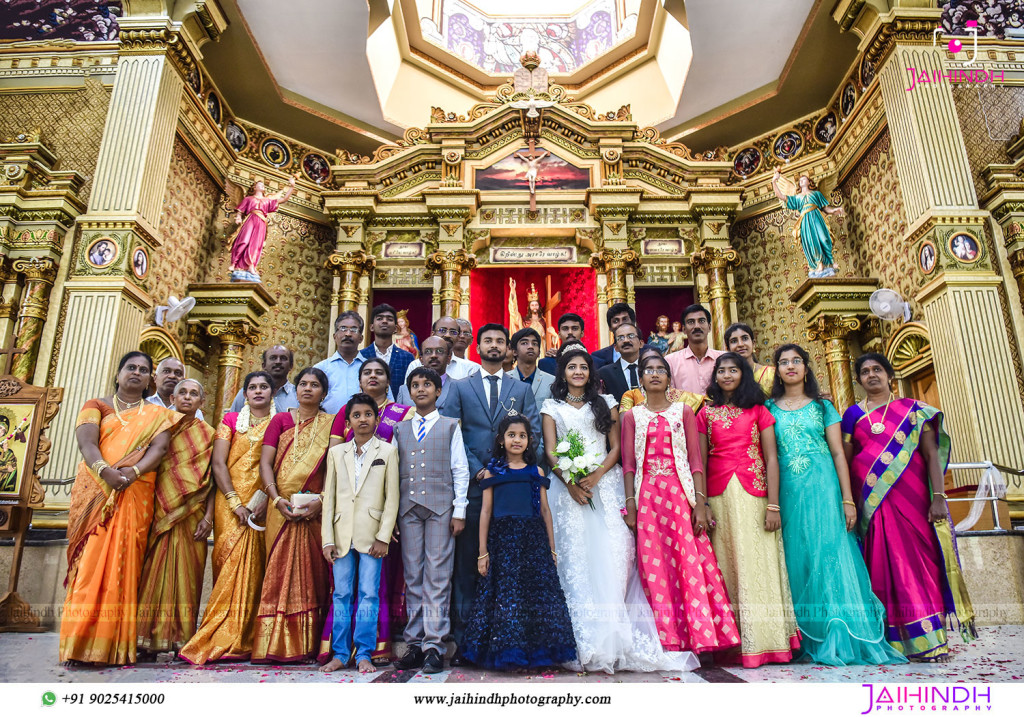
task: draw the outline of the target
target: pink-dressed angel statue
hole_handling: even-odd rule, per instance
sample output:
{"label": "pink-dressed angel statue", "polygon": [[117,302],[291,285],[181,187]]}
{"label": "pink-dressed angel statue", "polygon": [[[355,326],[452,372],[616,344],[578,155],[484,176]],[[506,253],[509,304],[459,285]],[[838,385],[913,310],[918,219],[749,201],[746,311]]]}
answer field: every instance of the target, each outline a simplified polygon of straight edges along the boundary
{"label": "pink-dressed angel statue", "polygon": [[[249,194],[236,203],[234,223],[240,226],[234,235],[231,249],[231,281],[261,282],[257,269],[266,240],[269,215],[277,210],[280,204],[287,201],[294,192],[296,181],[295,177],[290,177],[288,187],[272,195],[264,196],[264,182],[260,180],[255,181]],[[225,190],[230,196],[236,192],[240,195],[240,189],[229,181]]]}

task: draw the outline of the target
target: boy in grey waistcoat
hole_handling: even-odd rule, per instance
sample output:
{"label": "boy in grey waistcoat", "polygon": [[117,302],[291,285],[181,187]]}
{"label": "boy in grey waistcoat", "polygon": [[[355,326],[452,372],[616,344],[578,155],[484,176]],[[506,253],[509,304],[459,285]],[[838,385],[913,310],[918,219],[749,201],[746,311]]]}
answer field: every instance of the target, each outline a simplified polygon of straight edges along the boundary
{"label": "boy in grey waistcoat", "polygon": [[468,463],[458,420],[441,416],[435,406],[443,388],[440,376],[430,368],[417,367],[405,378],[409,394],[417,409],[412,420],[399,422],[394,433],[399,456],[400,495],[398,523],[401,539],[408,619],[404,635],[409,650],[396,664],[396,669],[422,669],[426,674],[442,671],[445,649],[441,639],[450,631],[449,606],[452,582],[455,537],[464,529],[469,480]]}

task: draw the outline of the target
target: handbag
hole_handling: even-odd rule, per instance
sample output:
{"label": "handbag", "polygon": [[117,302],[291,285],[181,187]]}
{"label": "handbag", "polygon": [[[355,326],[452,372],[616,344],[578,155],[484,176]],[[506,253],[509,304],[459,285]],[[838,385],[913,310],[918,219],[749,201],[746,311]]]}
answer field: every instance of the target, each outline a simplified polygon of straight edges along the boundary
{"label": "handbag", "polygon": [[268,495],[262,490],[258,489],[253,495],[246,505],[246,508],[251,512],[246,521],[250,528],[259,532],[264,532],[267,528],[253,522],[253,516],[261,510],[265,506],[268,501]]}

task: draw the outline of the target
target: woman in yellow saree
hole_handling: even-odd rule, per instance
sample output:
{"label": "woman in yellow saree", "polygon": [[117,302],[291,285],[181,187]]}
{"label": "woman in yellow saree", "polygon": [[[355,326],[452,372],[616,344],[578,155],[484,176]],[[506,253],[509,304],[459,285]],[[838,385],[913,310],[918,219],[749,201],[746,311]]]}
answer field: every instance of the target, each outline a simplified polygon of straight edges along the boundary
{"label": "woman in yellow saree", "polygon": [[168,431],[179,418],[170,410],[144,402],[144,392],[150,383],[153,367],[150,355],[134,350],[120,359],[114,395],[87,401],[78,416],[76,436],[84,461],[80,464],[72,491],[68,525],[68,573],[65,583],[67,590],[60,631],[59,661],[105,664],[130,664],[136,661],[138,589],[146,543],[152,521],[156,470],[166,451],[170,437]]}
{"label": "woman in yellow saree", "polygon": [[272,507],[268,509],[266,537],[268,560],[257,619],[252,658],[253,663],[291,663],[316,659],[331,591],[329,564],[322,558],[320,516],[322,505],[320,498],[325,478],[325,460],[334,416],[320,411],[320,403],[328,394],[328,378],[320,369],[308,368],[300,372],[295,381],[299,408],[275,415],[265,433],[260,466],[261,477]]}
{"label": "woman in yellow saree", "polygon": [[202,622],[195,635],[179,652],[179,657],[194,664],[216,661],[247,661],[251,656],[257,609],[264,578],[266,551],[263,533],[252,527],[262,521],[266,512],[266,499],[253,501],[255,495],[262,494],[259,467],[264,435],[275,412],[273,399],[274,380],[267,372],[257,371],[246,376],[242,385],[246,403],[240,413],[226,413],[217,432],[213,447],[212,470],[217,486],[214,517],[213,586]]}
{"label": "woman in yellow saree", "polygon": [[172,395],[173,407],[182,417],[172,431],[166,456],[158,468],[155,489],[155,511],[140,583],[138,625],[139,649],[149,653],[178,651],[195,632],[207,556],[207,540],[213,525],[213,504],[208,500],[211,484],[209,472],[215,430],[195,415],[204,402],[204,392],[200,382],[185,378],[176,385]]}

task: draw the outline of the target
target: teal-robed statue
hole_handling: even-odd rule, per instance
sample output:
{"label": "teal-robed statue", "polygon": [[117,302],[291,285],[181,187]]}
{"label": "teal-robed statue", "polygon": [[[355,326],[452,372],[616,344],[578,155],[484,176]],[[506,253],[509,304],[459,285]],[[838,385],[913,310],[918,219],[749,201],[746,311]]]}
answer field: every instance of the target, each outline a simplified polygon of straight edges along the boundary
{"label": "teal-robed statue", "polygon": [[775,194],[788,210],[800,211],[800,218],[793,231],[795,238],[799,240],[808,265],[808,277],[813,278],[823,278],[835,275],[832,238],[824,214],[844,215],[843,208],[830,206],[828,201],[807,174],[800,176],[796,187],[782,178],[780,170],[776,169],[773,176],[772,185]]}

